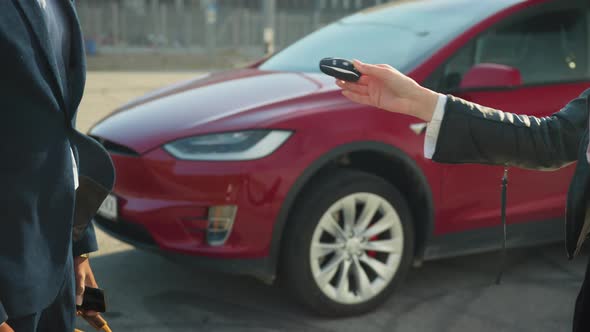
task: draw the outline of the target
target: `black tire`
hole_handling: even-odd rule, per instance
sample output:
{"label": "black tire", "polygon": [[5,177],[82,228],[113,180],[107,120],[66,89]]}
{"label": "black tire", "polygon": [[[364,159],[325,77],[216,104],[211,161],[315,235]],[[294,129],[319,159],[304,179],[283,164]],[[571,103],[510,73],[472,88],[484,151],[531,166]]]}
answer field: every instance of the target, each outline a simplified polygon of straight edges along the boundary
{"label": "black tire", "polygon": [[[290,218],[282,257],[283,261],[281,278],[294,297],[305,306],[317,314],[330,317],[359,315],[373,310],[386,300],[405,277],[413,259],[414,253],[414,228],[408,204],[402,194],[393,186],[382,178],[364,172],[352,170],[338,170],[320,178],[320,180],[302,193],[302,198],[298,201]],[[394,208],[400,217],[404,238],[403,252],[398,270],[389,283],[382,291],[367,301],[355,304],[344,304],[333,300],[324,294],[317,284],[313,277],[310,262],[310,249],[313,234],[320,219],[336,201],[351,194],[365,192],[375,194],[386,199]]]}

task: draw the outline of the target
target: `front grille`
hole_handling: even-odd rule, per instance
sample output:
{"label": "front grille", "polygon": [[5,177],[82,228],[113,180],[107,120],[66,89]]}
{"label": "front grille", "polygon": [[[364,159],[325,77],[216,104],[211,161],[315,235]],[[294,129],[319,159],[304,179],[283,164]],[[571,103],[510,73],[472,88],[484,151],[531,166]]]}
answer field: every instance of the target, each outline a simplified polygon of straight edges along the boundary
{"label": "front grille", "polygon": [[130,156],[139,156],[139,154],[134,150],[130,148],[120,144],[95,136],[90,136],[104,146],[105,149],[110,153],[125,155]]}
{"label": "front grille", "polygon": [[133,244],[137,244],[151,246],[156,246],[156,243],[150,234],[145,227],[139,224],[129,222],[122,220],[112,221],[98,215],[93,219],[103,228],[109,232],[122,236],[121,240],[125,241],[127,240]]}

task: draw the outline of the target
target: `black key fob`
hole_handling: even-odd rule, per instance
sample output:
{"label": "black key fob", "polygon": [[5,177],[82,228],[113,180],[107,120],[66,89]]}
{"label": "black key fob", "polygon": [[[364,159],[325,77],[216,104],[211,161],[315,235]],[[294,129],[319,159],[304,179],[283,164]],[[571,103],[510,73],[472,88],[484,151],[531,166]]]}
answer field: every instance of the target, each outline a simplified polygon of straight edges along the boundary
{"label": "black key fob", "polygon": [[345,59],[335,58],[325,58],[320,61],[319,67],[321,71],[326,74],[330,76],[334,77],[340,80],[351,82],[355,82],[359,80],[362,74],[354,67],[351,61]]}
{"label": "black key fob", "polygon": [[106,305],[104,291],[98,288],[94,288],[86,286],[84,291],[83,298],[83,303],[81,306],[77,306],[78,311],[80,309],[88,311],[105,312],[106,310]]}

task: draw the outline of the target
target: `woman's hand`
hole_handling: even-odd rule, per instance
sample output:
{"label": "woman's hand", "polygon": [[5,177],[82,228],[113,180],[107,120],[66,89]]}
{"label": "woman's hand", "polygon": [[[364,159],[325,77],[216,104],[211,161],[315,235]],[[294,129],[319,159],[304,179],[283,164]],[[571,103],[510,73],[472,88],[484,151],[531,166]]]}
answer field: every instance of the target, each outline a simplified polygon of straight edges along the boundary
{"label": "woman's hand", "polygon": [[356,69],[363,74],[360,80],[355,83],[338,80],[337,85],[343,89],[343,95],[354,102],[365,104],[383,109],[392,112],[405,114],[417,117],[429,122],[435,109],[439,94],[423,87],[410,78],[388,65],[384,64],[373,65],[354,60],[353,63]]}
{"label": "woman's hand", "polygon": [[0,332],[16,332],[5,322],[0,324]]}

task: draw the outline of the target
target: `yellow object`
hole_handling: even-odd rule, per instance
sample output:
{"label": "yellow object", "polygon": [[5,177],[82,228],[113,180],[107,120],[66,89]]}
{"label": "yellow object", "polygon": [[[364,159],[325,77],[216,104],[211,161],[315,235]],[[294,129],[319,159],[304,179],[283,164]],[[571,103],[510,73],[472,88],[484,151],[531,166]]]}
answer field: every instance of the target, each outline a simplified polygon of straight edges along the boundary
{"label": "yellow object", "polygon": [[[96,316],[88,316],[83,314],[83,313],[79,311],[78,310],[77,315],[81,317],[88,322],[88,324],[95,328],[97,331],[112,332],[112,331],[105,320],[103,319],[101,315],[97,314]],[[75,332],[84,332],[79,330],[75,330]]]}

